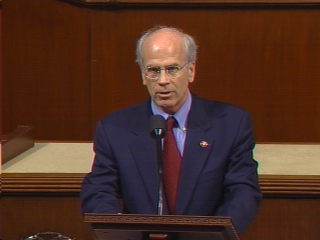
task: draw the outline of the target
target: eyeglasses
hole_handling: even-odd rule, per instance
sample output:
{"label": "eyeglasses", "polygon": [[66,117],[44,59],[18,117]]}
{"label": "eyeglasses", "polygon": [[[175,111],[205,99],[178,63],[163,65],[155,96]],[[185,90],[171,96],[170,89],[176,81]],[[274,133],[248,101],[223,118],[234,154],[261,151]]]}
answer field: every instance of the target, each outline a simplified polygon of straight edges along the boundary
{"label": "eyeglasses", "polygon": [[178,76],[179,71],[183,69],[187,64],[186,62],[184,65],[180,67],[181,66],[175,65],[167,66],[163,68],[157,67],[146,67],[148,68],[144,70],[145,76],[146,77],[149,79],[153,80],[157,80],[160,77],[161,71],[165,71],[166,74],[168,78],[174,78]]}

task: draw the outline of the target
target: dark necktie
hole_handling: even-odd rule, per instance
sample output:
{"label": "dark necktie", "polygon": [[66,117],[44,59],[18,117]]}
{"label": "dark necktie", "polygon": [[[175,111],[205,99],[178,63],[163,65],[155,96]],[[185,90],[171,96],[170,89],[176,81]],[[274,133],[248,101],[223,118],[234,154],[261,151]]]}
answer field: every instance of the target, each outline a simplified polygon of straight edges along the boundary
{"label": "dark necktie", "polygon": [[167,133],[164,139],[163,148],[163,179],[164,191],[169,209],[169,214],[175,214],[175,211],[177,194],[179,178],[180,174],[181,156],[176,143],[175,137],[173,132],[173,128],[177,123],[175,117],[169,117],[167,120]]}

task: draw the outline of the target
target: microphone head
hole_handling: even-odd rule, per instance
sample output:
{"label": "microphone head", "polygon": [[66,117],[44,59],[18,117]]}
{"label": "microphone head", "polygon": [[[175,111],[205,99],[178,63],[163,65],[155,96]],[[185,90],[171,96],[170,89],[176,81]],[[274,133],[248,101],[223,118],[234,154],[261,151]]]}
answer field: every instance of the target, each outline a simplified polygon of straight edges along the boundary
{"label": "microphone head", "polygon": [[152,138],[164,138],[165,135],[167,130],[166,128],[167,128],[165,119],[160,115],[153,115],[150,117],[149,124],[149,131]]}

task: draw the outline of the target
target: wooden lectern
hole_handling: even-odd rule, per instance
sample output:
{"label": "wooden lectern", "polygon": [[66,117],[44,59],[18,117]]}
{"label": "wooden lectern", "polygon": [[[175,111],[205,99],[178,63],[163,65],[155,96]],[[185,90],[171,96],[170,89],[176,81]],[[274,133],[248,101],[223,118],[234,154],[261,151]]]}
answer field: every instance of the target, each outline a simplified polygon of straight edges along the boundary
{"label": "wooden lectern", "polygon": [[232,223],[231,218],[227,217],[194,216],[168,215],[148,215],[126,214],[85,214],[85,223],[89,224],[91,230],[95,240],[240,240],[240,239]]}

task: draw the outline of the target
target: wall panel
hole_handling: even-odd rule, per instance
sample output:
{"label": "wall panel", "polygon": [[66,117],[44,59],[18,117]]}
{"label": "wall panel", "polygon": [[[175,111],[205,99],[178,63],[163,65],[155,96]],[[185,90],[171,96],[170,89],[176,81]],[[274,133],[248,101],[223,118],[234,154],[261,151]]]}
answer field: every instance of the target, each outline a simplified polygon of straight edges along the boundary
{"label": "wall panel", "polygon": [[[93,117],[94,121],[105,114],[140,101],[146,96],[146,91],[142,85],[138,68],[134,63],[134,43],[143,31],[157,24],[170,25],[181,28],[195,37],[199,45],[199,53],[195,83],[191,84],[191,89],[197,94],[210,99],[230,102],[246,109],[252,114],[256,127],[256,134],[258,141],[282,141],[304,142],[320,140],[319,130],[320,84],[318,80],[320,73],[317,67],[320,63],[320,48],[316,42],[320,40],[320,12],[312,10],[284,9],[219,8],[215,7],[197,8],[150,8],[125,8],[114,12],[107,10],[93,13],[93,40],[94,44],[93,55],[102,61],[96,61],[91,71],[98,76],[93,83],[93,92],[97,91],[93,100]],[[110,21],[110,15],[122,20],[106,27]],[[113,102],[105,107],[99,106],[99,102]],[[110,90],[111,94],[102,94]]]}
{"label": "wall panel", "polygon": [[5,197],[1,198],[2,210],[2,214],[6,217],[2,221],[2,235],[3,239],[20,240],[41,232],[57,232],[69,237],[79,240],[89,240],[93,239],[90,234],[89,230],[83,222],[83,218],[80,212],[80,205],[78,197],[55,196],[27,196]]}
{"label": "wall panel", "polygon": [[187,5],[179,1],[157,1],[158,5],[145,1],[113,1],[106,3],[99,1],[80,1],[30,0],[22,1],[13,0],[3,3],[5,10],[4,16],[3,91],[3,132],[10,132],[17,124],[36,125],[36,139],[65,140],[91,140],[97,122],[102,116],[119,109],[142,101],[148,97],[146,89],[142,86],[139,70],[134,61],[135,42],[143,31],[157,24],[170,25],[181,28],[195,37],[199,45],[196,79],[191,88],[197,95],[216,100],[226,101],[244,108],[252,114],[255,125],[257,142],[320,142],[320,69],[320,5],[311,1],[301,1],[302,5],[289,1],[282,1],[288,4],[258,4],[249,4],[244,1],[237,4],[222,4],[217,1],[189,1]]}
{"label": "wall panel", "polygon": [[9,133],[18,125],[28,125],[35,126],[36,138],[43,139],[85,140],[91,138],[91,132],[87,130],[91,123],[90,112],[90,51],[90,22],[84,9],[76,7],[57,1],[47,1],[35,0],[19,1],[3,1],[3,93],[2,97],[3,105],[3,133]]}

